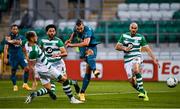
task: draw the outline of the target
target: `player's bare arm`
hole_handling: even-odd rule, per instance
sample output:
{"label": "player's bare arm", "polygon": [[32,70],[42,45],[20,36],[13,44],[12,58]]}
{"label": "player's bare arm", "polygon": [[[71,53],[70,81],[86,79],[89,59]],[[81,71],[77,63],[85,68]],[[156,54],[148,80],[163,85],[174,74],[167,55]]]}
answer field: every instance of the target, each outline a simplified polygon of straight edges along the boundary
{"label": "player's bare arm", "polygon": [[73,44],[69,43],[65,46],[70,47],[84,47],[89,45],[90,39],[91,38],[86,38],[82,41],[84,42],[79,43],[75,43]]}
{"label": "player's bare arm", "polygon": [[121,44],[122,43],[117,43],[115,47],[116,50],[121,51],[126,51],[126,52],[131,50],[131,47],[126,47]]}
{"label": "player's bare arm", "polygon": [[148,45],[141,48],[143,49],[143,50],[148,53],[148,54],[152,59],[155,64],[158,64],[158,62],[151,49]]}
{"label": "player's bare arm", "polygon": [[8,58],[7,58],[9,46],[6,44],[4,47],[4,63],[7,64],[8,62]]}
{"label": "player's bare arm", "polygon": [[74,36],[74,31],[70,36],[70,37],[66,42],[65,40],[65,44],[66,46],[69,42],[70,44]]}
{"label": "player's bare arm", "polygon": [[65,48],[64,47],[60,47],[60,53],[56,54],[53,54],[52,57],[66,57],[67,56],[67,52]]}
{"label": "player's bare arm", "polygon": [[27,61],[29,61],[28,53],[27,52],[25,47],[23,45],[22,49],[24,54]]}

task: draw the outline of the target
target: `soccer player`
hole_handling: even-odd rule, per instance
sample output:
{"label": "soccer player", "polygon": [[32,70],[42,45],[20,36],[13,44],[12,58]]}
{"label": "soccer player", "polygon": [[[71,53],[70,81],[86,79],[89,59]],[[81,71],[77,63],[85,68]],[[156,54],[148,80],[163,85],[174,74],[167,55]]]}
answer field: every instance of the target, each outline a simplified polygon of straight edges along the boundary
{"label": "soccer player", "polygon": [[[74,31],[71,35],[70,39],[65,42],[66,46],[69,47],[79,47],[80,53],[80,58],[83,58],[86,62],[87,64],[86,69],[86,73],[83,79],[83,83],[79,96],[81,101],[85,101],[85,92],[87,88],[91,78],[91,72],[93,72],[95,76],[95,77],[99,77],[97,76],[101,73],[96,69],[96,61],[97,49],[96,45],[99,44],[96,40],[94,36],[94,32],[93,32],[92,28],[89,27],[84,25],[82,20],[78,19],[75,26]],[[75,35],[77,35],[77,36],[80,41],[80,43],[71,43],[72,40]]]}
{"label": "soccer player", "polygon": [[[62,83],[64,87],[64,90],[66,94],[69,98],[70,99],[70,103],[76,103],[74,104],[82,103],[82,102],[78,100],[72,95],[72,91],[68,80],[66,76],[64,76],[64,72],[62,70],[60,71],[53,66],[48,60],[44,53],[36,43],[37,41],[37,36],[35,32],[33,31],[29,31],[31,32],[27,32],[26,37],[28,41],[26,45],[26,51],[27,49],[29,60],[28,58],[29,69],[35,69],[38,73],[40,77],[41,82],[45,88],[44,88],[43,92],[44,91],[49,94],[51,98],[55,100],[56,98],[56,96],[51,89],[51,85],[50,80],[52,79],[56,79],[59,83],[63,82]],[[41,96],[42,91],[38,91],[31,93],[27,98],[25,102],[26,103],[30,103],[34,97],[39,96]]]}
{"label": "soccer player", "polygon": [[[54,64],[51,64],[59,70],[57,71],[60,71],[64,73],[65,74],[63,75],[67,77],[66,70],[66,68],[64,60],[62,58],[67,56],[67,52],[61,39],[60,39],[55,36],[56,34],[56,26],[52,24],[48,25],[46,27],[47,38],[43,38],[40,42],[40,47],[44,52],[46,57],[48,57],[48,61]],[[77,81],[73,80],[69,80],[70,85],[74,85],[76,92],[77,93],[79,93],[80,89],[78,84]],[[63,90],[65,91],[65,86],[63,86]]]}
{"label": "soccer player", "polygon": [[[14,42],[16,42],[26,39],[24,37],[18,34],[19,30],[17,24],[16,26],[15,24],[11,26],[11,32],[8,37],[7,35],[6,38],[6,43],[4,49],[4,63],[7,64],[8,62],[9,61],[9,63],[11,67],[11,78],[13,85],[13,91],[18,91],[18,86],[16,84],[16,74],[18,67],[19,64],[23,69],[24,71],[24,77],[23,75],[24,82],[22,87],[27,90],[31,90],[31,89],[28,85],[27,83],[29,74],[28,73],[27,61],[26,61],[23,53],[22,48],[20,45],[13,43]],[[7,55],[9,54],[9,59],[8,61]],[[8,42],[10,41],[9,40],[13,41],[13,42]]]}
{"label": "soccer player", "polygon": [[149,101],[149,98],[146,91],[145,90],[143,86],[143,82],[141,72],[141,65],[143,61],[141,57],[141,53],[140,48],[144,49],[152,59],[155,64],[158,64],[158,62],[154,55],[153,55],[152,51],[148,45],[143,35],[137,33],[138,27],[137,23],[133,22],[134,23],[131,23],[129,27],[130,30],[131,31],[124,34],[122,34],[116,46],[115,47],[116,50],[120,51],[124,51],[124,57],[125,65],[124,65],[128,78],[129,81],[132,85],[139,93],[139,98],[143,98],[144,101]]}

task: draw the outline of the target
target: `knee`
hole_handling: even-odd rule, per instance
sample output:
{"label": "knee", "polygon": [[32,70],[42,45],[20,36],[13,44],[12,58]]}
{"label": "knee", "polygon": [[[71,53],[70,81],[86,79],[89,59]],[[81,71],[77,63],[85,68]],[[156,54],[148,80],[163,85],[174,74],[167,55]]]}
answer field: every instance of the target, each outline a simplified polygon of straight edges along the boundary
{"label": "knee", "polygon": [[68,75],[66,75],[62,76],[62,78],[58,81],[60,82],[64,82],[68,79],[67,76]]}
{"label": "knee", "polygon": [[133,70],[134,74],[136,74],[140,72],[139,68],[134,68]]}

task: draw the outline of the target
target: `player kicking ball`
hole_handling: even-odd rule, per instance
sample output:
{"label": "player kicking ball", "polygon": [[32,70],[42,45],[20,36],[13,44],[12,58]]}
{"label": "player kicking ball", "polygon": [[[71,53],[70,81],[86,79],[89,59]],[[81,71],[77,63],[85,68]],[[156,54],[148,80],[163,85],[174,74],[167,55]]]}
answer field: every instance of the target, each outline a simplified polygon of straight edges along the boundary
{"label": "player kicking ball", "polygon": [[[48,59],[36,43],[37,41],[37,36],[35,32],[34,31],[30,31],[26,33],[26,37],[28,41],[27,44],[28,42],[26,49],[28,53],[28,58],[29,69],[34,70],[34,69],[38,69],[39,66],[41,70],[41,72],[38,71],[40,78],[40,80],[41,82],[44,87],[44,91],[46,91],[53,100],[56,100],[57,97],[56,96],[51,89],[51,85],[50,80],[53,79],[57,80],[57,82],[62,83],[66,90],[65,92],[69,99],[70,99],[70,103],[76,104],[83,103],[83,102],[78,100],[73,96],[71,88],[69,84],[69,82],[66,76],[64,76],[63,72],[59,72],[56,68],[52,66]],[[25,103],[29,103],[37,96],[41,96],[41,92],[39,91],[34,91],[36,92],[32,92],[26,99]]]}
{"label": "player kicking ball", "polygon": [[120,51],[124,51],[124,60],[125,64],[124,65],[128,78],[129,81],[132,85],[139,93],[138,97],[141,98],[143,98],[144,101],[149,101],[149,96],[148,98],[147,92],[144,88],[143,85],[143,81],[141,71],[141,65],[143,61],[141,57],[141,52],[140,50],[141,48],[148,53],[148,54],[152,59],[155,64],[158,64],[158,62],[154,55],[153,55],[152,51],[148,45],[143,35],[137,33],[138,27],[137,23],[133,22],[134,23],[131,23],[129,28],[130,30],[131,31],[124,34],[122,34],[116,46],[115,47],[116,50]]}

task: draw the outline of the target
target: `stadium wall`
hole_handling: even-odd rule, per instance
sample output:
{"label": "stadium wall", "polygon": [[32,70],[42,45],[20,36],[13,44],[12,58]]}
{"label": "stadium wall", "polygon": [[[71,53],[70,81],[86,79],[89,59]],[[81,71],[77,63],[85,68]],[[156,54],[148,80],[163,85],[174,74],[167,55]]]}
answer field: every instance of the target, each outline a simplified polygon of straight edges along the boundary
{"label": "stadium wall", "polygon": [[[180,80],[180,61],[164,60],[159,60],[160,66],[159,68],[158,65],[153,64],[153,61],[151,60],[145,60],[142,66],[142,71],[141,69],[142,75],[145,81],[166,81],[169,77],[173,76]],[[124,68],[124,64],[123,60],[98,60],[96,65],[98,70],[100,70],[101,74],[100,74],[99,78],[95,78],[93,74],[92,75],[92,79],[95,80],[127,80],[127,76]],[[85,72],[86,63],[81,61],[82,60],[65,60],[66,65],[67,69],[67,73],[69,77],[69,78],[77,80],[82,80],[83,76],[84,76]],[[9,67],[3,66],[1,59],[0,60],[0,78],[3,79],[3,78],[6,79],[10,78],[10,72]],[[20,78],[22,78],[22,70],[18,70],[17,75]],[[6,71],[2,70],[5,69],[2,67],[6,67]],[[31,75],[30,77],[32,77]]]}
{"label": "stadium wall", "polygon": [[[159,63],[161,64],[159,66],[154,64],[152,60],[145,60],[142,66],[142,74],[145,81],[165,81],[171,76],[175,76],[179,81],[180,79],[180,63],[179,61],[163,60],[162,59]],[[124,68],[124,64],[123,60],[98,60],[97,63],[97,69],[100,70],[101,74],[98,79],[95,78],[93,74],[92,75],[92,79],[95,80],[127,80],[126,72],[125,72]],[[65,61],[66,63],[68,76],[73,79],[79,80],[83,80],[82,79],[85,73],[85,68],[86,64],[85,62],[81,62],[81,60],[67,60]]]}

